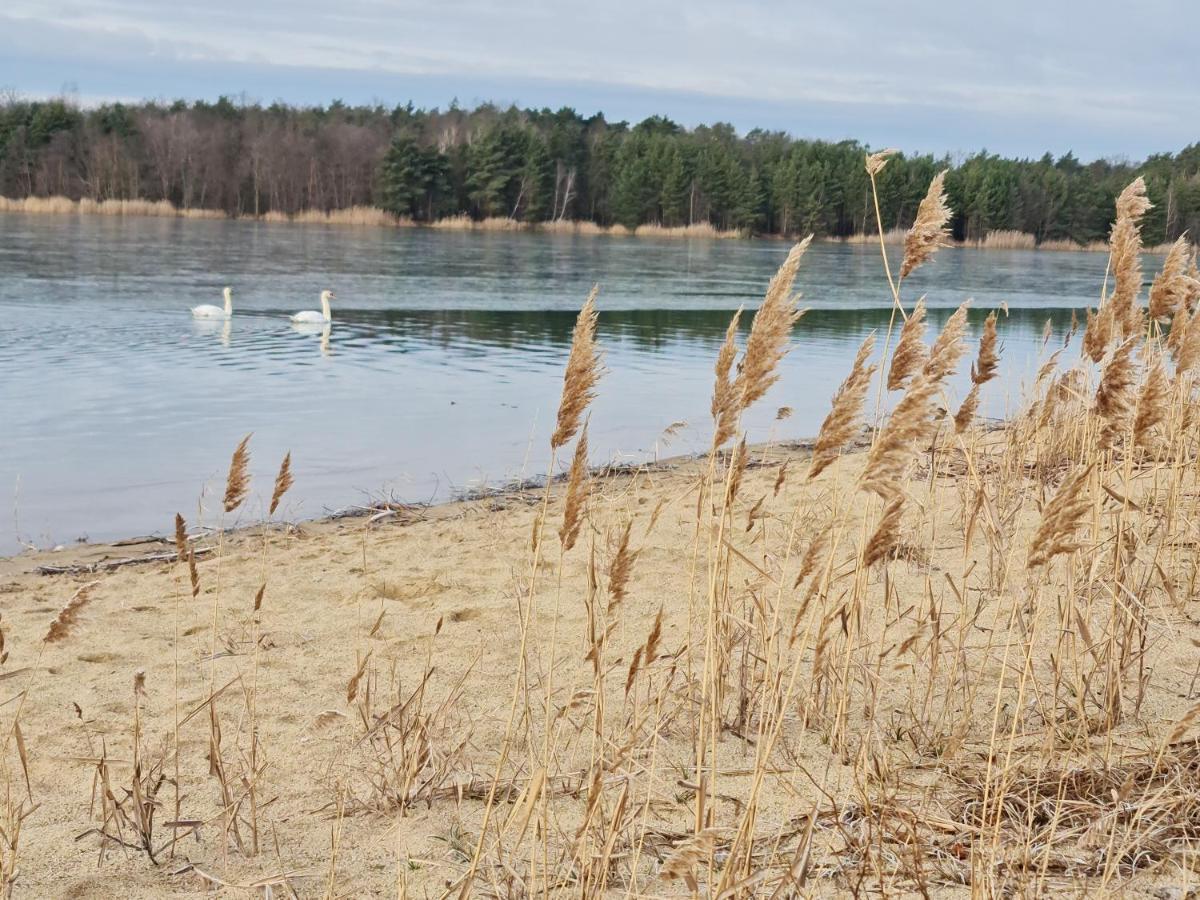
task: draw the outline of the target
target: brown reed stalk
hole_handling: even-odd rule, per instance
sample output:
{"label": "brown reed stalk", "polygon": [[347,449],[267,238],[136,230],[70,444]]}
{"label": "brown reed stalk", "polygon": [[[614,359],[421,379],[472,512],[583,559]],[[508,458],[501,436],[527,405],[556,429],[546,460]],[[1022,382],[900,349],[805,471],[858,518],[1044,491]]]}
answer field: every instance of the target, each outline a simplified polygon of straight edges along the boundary
{"label": "brown reed stalk", "polygon": [[1030,569],[1047,564],[1055,556],[1076,551],[1085,545],[1075,537],[1092,506],[1088,484],[1095,464],[1091,463],[1067,477],[1044,508],[1039,526],[1030,542],[1026,568]]}
{"label": "brown reed stalk", "polygon": [[589,494],[588,447],[587,425],[585,421],[576,445],[570,470],[562,524],[558,532],[563,553],[571,550],[577,541],[583,520]]}
{"label": "brown reed stalk", "polygon": [[248,464],[249,460],[248,443],[252,434],[247,434],[236,447],[231,459],[223,502],[224,512],[229,513],[236,509],[245,499],[249,487]]}
{"label": "brown reed stalk", "polygon": [[1084,352],[1094,363],[1098,363],[1103,359],[1112,340],[1115,330],[1113,306],[1107,303],[1101,305],[1097,311],[1087,310],[1087,317],[1082,344]]}
{"label": "brown reed stalk", "polygon": [[[1175,350],[1176,374],[1178,378],[1194,371],[1200,363],[1200,310],[1188,315],[1186,325],[1181,329],[1182,333]],[[1181,312],[1180,317],[1185,314]]]}
{"label": "brown reed stalk", "polygon": [[186,533],[186,524],[181,514],[176,513],[175,522],[174,538],[178,561],[182,562],[187,558],[188,552],[188,543]]}
{"label": "brown reed stalk", "polygon": [[601,376],[601,366],[595,335],[598,314],[594,304],[600,287],[596,285],[592,289],[578,315],[572,337],[572,345],[564,373],[563,386],[557,417],[556,428],[551,438],[550,445],[553,451],[561,448],[578,432],[584,412],[595,396],[595,387]]}
{"label": "brown reed stalk", "polygon": [[954,421],[956,433],[960,434],[967,430],[974,419],[980,402],[980,384],[975,382],[954,417]]}
{"label": "brown reed stalk", "polygon": [[1137,338],[1129,337],[1116,348],[1104,369],[1095,399],[1095,412],[1104,419],[1105,424],[1099,440],[1102,449],[1110,449],[1129,426],[1135,403],[1136,374],[1133,356]]}
{"label": "brown reed stalk", "polygon": [[787,351],[787,344],[795,324],[804,312],[798,308],[792,289],[801,260],[812,240],[811,235],[793,246],[768,286],[763,302],[755,313],[738,374],[733,382],[740,414],[764,395],[779,379],[777,366]]}
{"label": "brown reed stalk", "polygon": [[933,433],[933,400],[939,387],[938,382],[922,371],[911,382],[904,395],[886,421],[869,452],[860,482],[861,488],[875,493],[886,500],[892,499],[900,490],[908,466],[920,444]]}
{"label": "brown reed stalk", "polygon": [[974,385],[979,386],[997,377],[999,358],[997,328],[997,313],[993,310],[986,318],[976,360],[972,367],[971,378]]}
{"label": "brown reed stalk", "polygon": [[282,461],[276,477],[269,508],[269,515],[274,515],[283,496],[293,486],[293,477],[291,471],[291,455],[288,451]]}
{"label": "brown reed stalk", "polygon": [[729,476],[727,492],[727,502],[731,505],[739,493],[749,461],[749,454],[745,434],[735,448],[730,463],[731,470]]}
{"label": "brown reed stalk", "polygon": [[634,564],[639,553],[630,549],[632,519],[626,523],[619,542],[617,550],[609,567],[608,580],[609,599],[606,613],[611,616],[625,599]]}
{"label": "brown reed stalk", "polygon": [[865,162],[865,169],[868,175],[873,177],[881,172],[886,165],[889,158],[896,155],[900,152],[898,149],[888,148],[872,154],[867,154]]}
{"label": "brown reed stalk", "polygon": [[899,544],[900,530],[904,501],[903,494],[897,494],[888,501],[877,526],[867,543],[863,557],[863,565],[870,566],[891,556]]}
{"label": "brown reed stalk", "polygon": [[1147,198],[1144,179],[1139,176],[1121,192],[1116,201],[1117,217],[1110,235],[1110,267],[1113,274],[1114,288],[1107,302],[1112,305],[1114,322],[1124,337],[1140,333],[1142,329],[1142,315],[1136,301],[1142,285],[1140,220],[1152,206]]}
{"label": "brown reed stalk", "polygon": [[1169,318],[1187,310],[1187,301],[1191,294],[1192,288],[1191,280],[1188,274],[1188,266],[1191,256],[1191,247],[1185,232],[1172,245],[1160,271],[1153,280],[1149,294],[1149,313],[1152,319],[1163,323]]}
{"label": "brown reed stalk", "polygon": [[1137,403],[1134,427],[1134,441],[1136,445],[1147,447],[1151,445],[1150,437],[1153,428],[1166,420],[1169,404],[1169,381],[1161,358],[1156,357],[1143,381]]}
{"label": "brown reed stalk", "polygon": [[926,309],[924,296],[917,301],[912,312],[904,322],[890,366],[887,379],[887,390],[894,391],[902,388],[908,380],[922,368],[928,358],[928,348],[924,342]]}
{"label": "brown reed stalk", "polygon": [[850,373],[840,386],[834,396],[831,409],[821,427],[813,450],[808,476],[809,480],[815,478],[838,458],[842,451],[858,432],[861,426],[865,400],[872,376],[877,367],[866,364],[874,349],[875,337],[872,333],[861,344]]}
{"label": "brown reed stalk", "polygon": [[926,195],[920,203],[914,223],[906,236],[904,254],[900,275],[901,280],[930,258],[938,248],[948,243],[949,233],[947,226],[951,215],[944,186],[946,171],[942,170],[932,179]]}
{"label": "brown reed stalk", "polygon": [[95,586],[95,582],[79,587],[66,604],[62,607],[57,616],[50,626],[43,640],[46,643],[54,643],[65,639],[78,623],[83,611],[92,600],[91,588]]}
{"label": "brown reed stalk", "polygon": [[967,321],[967,310],[971,300],[961,304],[948,320],[932,346],[923,370],[927,377],[937,382],[941,382],[955,371],[966,350],[964,339]]}
{"label": "brown reed stalk", "polygon": [[719,351],[714,368],[715,380],[711,404],[711,412],[714,424],[713,450],[723,446],[736,432],[739,411],[738,406],[738,399],[731,373],[737,352],[736,337],[742,311],[740,306],[735,312],[727,328],[725,338]]}

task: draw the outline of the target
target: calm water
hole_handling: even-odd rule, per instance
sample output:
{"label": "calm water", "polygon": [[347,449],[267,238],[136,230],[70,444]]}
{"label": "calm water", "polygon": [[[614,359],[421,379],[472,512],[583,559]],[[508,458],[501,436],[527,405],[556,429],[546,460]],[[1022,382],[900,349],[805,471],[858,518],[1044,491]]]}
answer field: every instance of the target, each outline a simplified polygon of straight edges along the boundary
{"label": "calm water", "polygon": [[[707,416],[713,359],[731,312],[738,304],[754,305],[787,248],[779,242],[719,242],[402,231],[228,222],[9,215],[0,216],[0,550],[13,553],[23,540],[43,545],[168,531],[175,511],[214,524],[220,483],[236,440],[252,430],[253,471],[264,493],[284,451],[292,450],[297,480],[285,513],[303,519],[385,494],[408,500],[428,500],[542,471],[574,314],[593,282],[601,283],[600,337],[609,371],[592,414],[594,461],[631,460],[703,449],[709,436]],[[811,436],[866,332],[887,327],[890,298],[876,248],[818,244],[807,255],[798,282],[811,311],[801,322],[780,383],[749,419],[751,438]],[[909,302],[923,292],[942,311],[974,296],[973,334],[987,309],[1006,301],[1012,314],[1002,324],[1007,387],[1036,367],[1046,317],[1056,320],[1055,346],[1066,332],[1071,308],[1095,302],[1106,263],[1102,255],[946,250],[904,286]],[[321,288],[337,291],[332,329],[296,330],[286,318],[294,310],[314,308]],[[236,317],[229,323],[193,321],[188,307],[220,301],[222,285],[233,285]],[[678,419],[690,424],[665,447],[659,437]],[[993,395],[986,411],[1002,414],[1007,398]],[[776,425],[775,409],[793,406],[793,418]],[[262,513],[258,494],[244,516]]]}

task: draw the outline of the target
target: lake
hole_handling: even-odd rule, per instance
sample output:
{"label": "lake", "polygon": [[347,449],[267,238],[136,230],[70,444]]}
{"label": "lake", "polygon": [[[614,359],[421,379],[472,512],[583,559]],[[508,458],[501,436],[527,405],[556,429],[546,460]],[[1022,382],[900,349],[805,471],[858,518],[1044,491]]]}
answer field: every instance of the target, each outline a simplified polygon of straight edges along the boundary
{"label": "lake", "polygon": [[[384,497],[427,502],[543,472],[574,315],[593,283],[601,284],[599,334],[608,371],[591,415],[593,462],[634,461],[706,449],[713,360],[733,309],[756,304],[787,249],[786,243],[368,229],[267,223],[6,214],[0,225],[0,551],[170,531],[176,510],[194,523],[217,524],[224,475],[233,446],[250,431],[255,492],[240,521],[258,519],[282,454],[292,451],[296,482],[282,512],[298,520]],[[925,293],[936,325],[963,299],[973,296],[972,340],[986,311],[1005,302],[1011,314],[1001,322],[1003,380],[988,384],[984,413],[1001,415],[1045,353],[1041,337],[1047,317],[1054,320],[1053,351],[1069,329],[1071,310],[1097,301],[1106,261],[1102,254],[945,249],[903,286],[907,305]],[[819,243],[808,251],[797,282],[811,311],[799,324],[780,382],[747,419],[751,440],[812,436],[866,333],[887,330],[891,302],[877,247]],[[299,330],[287,320],[292,311],[316,308],[321,288],[336,290],[332,328]],[[220,302],[225,284],[234,288],[235,317],[229,323],[194,321],[190,306]],[[662,431],[678,420],[689,424],[667,442]],[[786,404],[795,414],[776,423],[775,411]]]}

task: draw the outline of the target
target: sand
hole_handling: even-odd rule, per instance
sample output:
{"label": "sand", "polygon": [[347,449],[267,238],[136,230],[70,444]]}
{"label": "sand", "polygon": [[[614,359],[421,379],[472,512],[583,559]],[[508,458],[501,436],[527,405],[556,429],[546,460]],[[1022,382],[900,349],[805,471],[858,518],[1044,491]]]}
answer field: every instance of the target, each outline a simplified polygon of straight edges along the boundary
{"label": "sand", "polygon": [[[170,552],[173,545],[86,547],[0,560],[0,598],[8,659],[0,669],[0,721],[8,729],[18,706],[35,811],[23,821],[14,897],[193,897],[224,883],[229,896],[262,895],[265,882],[280,896],[438,896],[464,872],[478,834],[482,805],[477,795],[489,785],[519,673],[520,593],[527,581],[531,534],[543,495],[534,488],[383,517],[312,522],[199,537],[199,595],[191,596],[186,564],[155,562],[79,574],[39,575],[35,569]],[[562,485],[552,492],[527,674],[537,706],[554,653],[553,719],[562,726],[553,816],[567,837],[584,810],[579,777],[589,758],[588,559],[594,553],[604,571],[626,522],[633,521],[631,544],[639,552],[611,642],[611,717],[637,717],[663,698],[654,691],[696,663],[686,646],[700,461],[680,461],[597,479],[584,534],[557,571]],[[813,484],[803,481],[803,446],[756,449],[730,533],[734,591],[751,599],[777,587],[791,617],[803,597],[786,586],[831,505],[854,497],[845,532],[857,536],[865,495],[851,491],[863,455],[845,457]],[[960,531],[968,479],[952,459],[936,477],[916,472],[922,503],[942,510],[931,553],[913,550],[870,578],[874,597],[893,592],[880,710],[895,720],[915,701],[906,675],[940,653],[918,619],[928,596],[952,619],[959,574],[990,552],[981,543],[967,555],[950,536]],[[153,761],[179,725],[179,819],[206,823],[151,860],[135,849],[101,845],[97,761],[104,755],[117,797],[130,782],[136,677],[145,672],[140,711],[144,760]],[[793,728],[782,760],[765,785],[757,825],[764,834],[788,835],[823,795],[846,809],[860,808],[852,760],[831,748],[827,728]],[[435,788],[402,812],[383,798],[367,732],[380,714],[408,696],[430,670],[424,709],[430,713],[428,744],[443,770]],[[652,756],[640,756],[638,790],[656,798],[648,814],[658,838],[639,848],[646,866],[659,867],[672,854],[671,838],[691,829],[688,714],[675,709]],[[216,686],[224,765],[232,780],[257,766],[257,853],[252,848],[249,803],[237,783],[239,840],[222,825],[219,780],[210,774],[209,685]],[[1193,626],[1174,613],[1156,648],[1156,665],[1177,697],[1155,696],[1153,719],[1170,722],[1185,709]],[[735,727],[720,738],[721,819],[733,822],[750,786],[756,744]],[[890,764],[913,763],[902,783],[917,791],[982,758],[972,732],[943,765],[900,734]],[[662,645],[649,680],[622,696],[628,665],[662,610]],[[817,892],[840,893],[838,825],[823,819]],[[988,636],[1010,607],[1000,602],[975,618],[964,647],[999,660],[1003,643]],[[161,847],[173,834],[176,757],[167,755],[153,840]],[[62,607],[83,589],[89,600],[63,640],[42,640]],[[518,747],[505,773],[519,789],[534,773],[535,748]],[[508,873],[487,865],[475,894],[504,893]],[[26,791],[11,747],[5,775],[15,798]],[[1017,515],[1014,534],[1027,534],[1039,519],[1033,503]],[[249,762],[251,705],[257,707],[258,761]],[[685,882],[658,880],[655,893],[688,895]],[[967,889],[941,882],[938,894],[961,896]],[[516,793],[500,806],[505,818],[518,809]],[[541,710],[534,708],[532,734],[541,735]],[[266,584],[256,624],[253,601]],[[983,729],[991,723],[985,691]],[[898,646],[919,632],[919,645]]]}

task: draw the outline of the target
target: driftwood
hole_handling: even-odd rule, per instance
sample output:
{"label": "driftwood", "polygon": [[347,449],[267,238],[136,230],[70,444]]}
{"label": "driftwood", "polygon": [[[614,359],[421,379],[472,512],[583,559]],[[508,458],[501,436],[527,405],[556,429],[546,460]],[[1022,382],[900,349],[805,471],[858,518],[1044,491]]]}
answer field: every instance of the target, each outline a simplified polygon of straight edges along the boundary
{"label": "driftwood", "polygon": [[[35,568],[35,572],[40,575],[69,575],[90,574],[103,571],[111,571],[125,566],[161,562],[175,561],[178,557],[176,551],[131,557],[110,559],[88,564],[76,564],[59,566],[51,565],[40,565]],[[197,548],[193,551],[197,557],[212,553],[213,547]]]}

